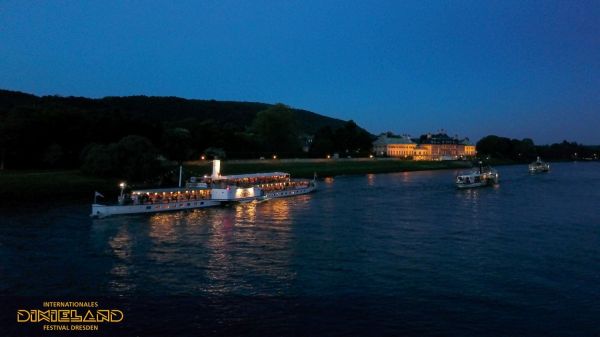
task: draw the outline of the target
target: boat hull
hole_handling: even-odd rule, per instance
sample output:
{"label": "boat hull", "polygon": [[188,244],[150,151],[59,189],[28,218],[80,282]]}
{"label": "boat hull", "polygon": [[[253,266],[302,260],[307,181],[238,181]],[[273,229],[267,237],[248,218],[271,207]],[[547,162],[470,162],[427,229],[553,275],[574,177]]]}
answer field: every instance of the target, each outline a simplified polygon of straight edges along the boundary
{"label": "boat hull", "polygon": [[91,216],[100,218],[113,215],[130,214],[136,214],[151,213],[173,211],[194,209],[199,208],[212,207],[220,205],[220,201],[210,200],[192,200],[188,201],[184,201],[163,203],[132,205],[112,205],[92,204],[92,211]]}
{"label": "boat hull", "polygon": [[268,192],[265,193],[265,197],[268,199],[277,198],[281,198],[294,196],[311,193],[312,192],[316,190],[316,185],[312,185],[307,187],[290,190],[280,190]]}
{"label": "boat hull", "polygon": [[242,198],[222,199],[214,199],[226,204],[241,203],[245,203],[255,201],[263,201],[271,199],[280,198],[291,197],[310,193],[316,190],[316,186],[307,186],[309,187],[289,190],[279,190],[267,192],[263,194],[253,197]]}
{"label": "boat hull", "polygon": [[549,172],[549,167],[530,167],[529,170],[529,172],[533,174],[540,173],[544,173]]}
{"label": "boat hull", "polygon": [[456,187],[460,189],[476,188],[481,187],[492,186],[496,184],[495,182],[491,181],[489,182],[482,182],[467,184],[456,184]]}

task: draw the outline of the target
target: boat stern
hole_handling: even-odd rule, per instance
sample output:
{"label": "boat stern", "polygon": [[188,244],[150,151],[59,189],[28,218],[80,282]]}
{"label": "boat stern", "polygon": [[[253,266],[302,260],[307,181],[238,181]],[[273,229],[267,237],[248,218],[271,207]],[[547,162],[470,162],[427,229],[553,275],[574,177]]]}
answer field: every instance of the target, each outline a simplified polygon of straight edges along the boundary
{"label": "boat stern", "polygon": [[95,218],[100,218],[108,216],[110,214],[108,210],[109,206],[95,203],[96,204],[92,204],[92,208],[91,212],[90,217]]}

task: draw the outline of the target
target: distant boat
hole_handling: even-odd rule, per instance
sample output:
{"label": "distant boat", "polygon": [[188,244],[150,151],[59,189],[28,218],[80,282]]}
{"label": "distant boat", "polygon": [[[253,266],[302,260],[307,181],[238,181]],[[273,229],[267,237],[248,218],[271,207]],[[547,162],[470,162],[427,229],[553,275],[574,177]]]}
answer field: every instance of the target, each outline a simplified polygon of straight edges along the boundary
{"label": "distant boat", "polygon": [[461,189],[488,186],[492,186],[498,184],[499,180],[499,176],[498,172],[494,169],[488,166],[483,166],[481,162],[479,162],[479,168],[467,174],[457,175],[455,184],[457,188]]}
{"label": "distant boat", "polygon": [[530,164],[529,164],[528,168],[529,172],[534,174],[537,173],[547,172],[551,169],[549,163],[541,161],[540,157],[538,156],[536,161]]}

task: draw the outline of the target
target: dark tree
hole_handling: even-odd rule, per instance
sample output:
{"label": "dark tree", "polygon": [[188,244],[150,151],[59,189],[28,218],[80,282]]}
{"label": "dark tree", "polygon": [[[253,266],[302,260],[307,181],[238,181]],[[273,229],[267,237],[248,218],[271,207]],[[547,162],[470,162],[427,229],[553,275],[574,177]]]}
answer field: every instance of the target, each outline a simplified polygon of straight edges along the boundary
{"label": "dark tree", "polygon": [[511,142],[509,138],[494,136],[496,135],[491,135],[483,138],[477,142],[476,147],[477,151],[480,156],[490,156],[495,158],[508,159],[510,156],[512,146]]}
{"label": "dark tree", "polygon": [[[38,96],[4,90],[0,90],[0,168],[7,167],[14,169],[26,168],[77,167],[81,162],[80,153],[92,151],[90,144],[102,145],[115,144],[125,136],[135,134],[145,137],[160,148],[165,156],[176,161],[199,158],[207,148],[222,148],[230,158],[245,158],[275,154],[285,157],[302,155],[299,135],[312,135],[323,126],[331,126],[332,131],[344,126],[344,121],[319,115],[308,111],[292,109],[281,104],[275,105],[247,102],[222,102],[211,100],[190,100],[173,97],[153,97],[139,96],[92,99],[80,97]],[[350,148],[361,148],[365,146],[343,145]],[[181,128],[188,130],[188,134],[180,132]]]}
{"label": "dark tree", "polygon": [[366,155],[370,153],[373,139],[369,133],[359,127],[354,121],[350,120],[342,127],[337,129],[334,133],[335,145],[337,151],[342,154],[346,155],[355,156]]}
{"label": "dark tree", "polygon": [[50,167],[55,167],[59,165],[63,156],[63,148],[59,145],[55,143],[54,143],[47,147],[47,148],[44,153],[43,161]]}
{"label": "dark tree", "polygon": [[297,121],[293,112],[290,108],[282,104],[276,104],[270,108],[259,112],[252,124],[251,130],[255,137],[265,150],[280,154],[285,154],[289,155],[298,153],[300,149],[299,137]]}
{"label": "dark tree", "polygon": [[168,158],[180,164],[184,161],[191,159],[192,155],[192,136],[189,130],[184,128],[173,128],[165,131],[161,143],[161,148],[164,155]]}
{"label": "dark tree", "polygon": [[563,142],[550,145],[536,146],[532,139],[526,138],[522,140],[512,139],[491,135],[483,138],[477,143],[477,150],[480,156],[490,156],[494,158],[505,159],[524,162],[533,160],[537,155],[547,160],[577,160],[585,158],[594,159],[595,152],[592,147],[580,145],[575,142],[569,142],[565,140]]}
{"label": "dark tree", "polygon": [[317,131],[313,138],[312,144],[309,151],[310,155],[314,157],[324,157],[327,155],[332,155],[336,151],[335,146],[335,137],[331,127],[325,126]]}
{"label": "dark tree", "polygon": [[92,174],[122,178],[134,181],[147,181],[158,177],[162,172],[161,164],[158,158],[159,153],[152,143],[147,138],[136,135],[131,135],[123,138],[117,143],[113,143],[108,145],[95,145],[88,147],[83,155],[83,162],[82,171]]}
{"label": "dark tree", "polygon": [[99,176],[112,177],[118,176],[118,172],[116,168],[117,154],[117,145],[113,143],[109,145],[97,144],[91,144],[85,148],[82,154],[82,171],[86,173]]}

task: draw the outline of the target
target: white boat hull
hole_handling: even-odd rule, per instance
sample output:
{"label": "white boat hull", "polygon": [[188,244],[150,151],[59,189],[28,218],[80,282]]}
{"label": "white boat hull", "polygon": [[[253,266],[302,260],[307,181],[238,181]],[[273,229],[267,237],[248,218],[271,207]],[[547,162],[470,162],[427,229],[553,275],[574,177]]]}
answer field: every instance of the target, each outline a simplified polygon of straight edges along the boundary
{"label": "white boat hull", "polygon": [[549,171],[549,166],[530,166],[529,168],[529,172],[533,174],[538,173],[550,172]]}
{"label": "white boat hull", "polygon": [[173,211],[194,209],[199,208],[212,207],[220,205],[220,201],[210,200],[186,200],[188,201],[183,201],[164,203],[129,205],[114,205],[92,204],[92,210],[91,217],[104,217],[112,215],[129,214],[134,214],[151,213]]}
{"label": "white boat hull", "polygon": [[[265,191],[259,188],[242,188],[230,187],[226,189],[212,189],[212,200],[219,201],[225,203],[240,203],[265,200],[277,198],[290,197],[310,193],[316,190],[317,187],[316,182],[311,182],[308,186],[304,187]],[[245,191],[247,193],[238,193],[241,191]]]}
{"label": "white boat hull", "polygon": [[457,188],[462,189],[473,188],[489,186],[492,186],[498,183],[491,181],[485,181],[487,182],[482,182],[466,184],[456,184]]}
{"label": "white boat hull", "polygon": [[289,197],[303,194],[307,194],[312,192],[316,190],[316,185],[312,185],[307,187],[290,190],[280,190],[268,192],[265,193],[265,197],[269,199],[274,198],[278,198]]}

